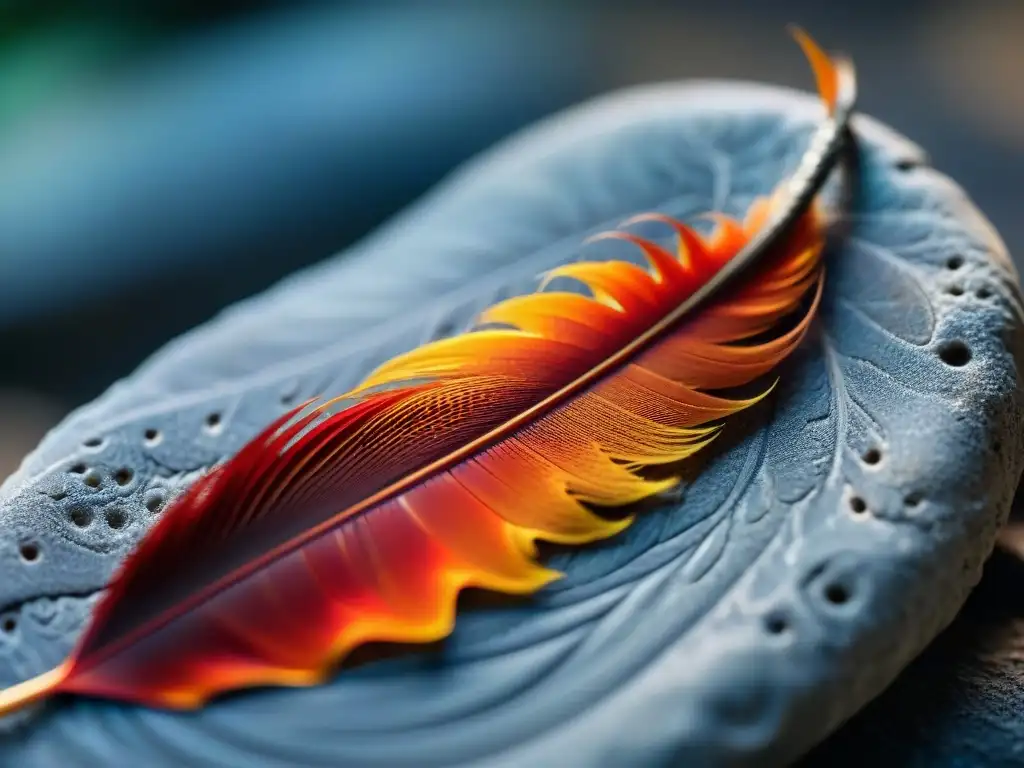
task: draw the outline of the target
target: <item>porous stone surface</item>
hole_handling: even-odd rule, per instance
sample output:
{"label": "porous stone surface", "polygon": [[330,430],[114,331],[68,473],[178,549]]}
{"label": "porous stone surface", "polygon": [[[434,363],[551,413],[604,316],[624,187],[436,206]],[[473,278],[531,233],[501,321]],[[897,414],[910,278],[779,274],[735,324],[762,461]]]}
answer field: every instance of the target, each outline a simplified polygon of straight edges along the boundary
{"label": "porous stone surface", "polygon": [[[955,615],[978,576],[1009,508],[1024,452],[1017,364],[1022,337],[1018,280],[1001,241],[959,188],[929,166],[920,149],[870,119],[857,119],[861,172],[856,204],[843,214],[850,231],[829,249],[827,286],[821,316],[803,347],[779,371],[781,384],[761,406],[731,424],[679,498],[645,511],[625,534],[605,545],[552,555],[567,577],[522,604],[465,611],[448,643],[344,672],[320,688],[251,691],[219,699],[198,713],[169,713],[89,700],[57,701],[7,724],[0,746],[3,765],[379,766],[522,765],[775,765],[794,760],[882,690]],[[618,254],[607,242],[581,247],[583,239],[638,212],[656,210],[687,220],[711,208],[738,214],[795,166],[821,109],[812,96],[735,82],[652,86],[609,96],[550,119],[467,165],[411,210],[354,249],[230,310],[174,343],[53,431],[0,491],[0,684],[13,683],[52,667],[68,652],[99,590],[171,497],[292,405],[312,395],[338,393],[392,355],[468,327],[483,306],[536,287],[538,272],[573,259]]]}
{"label": "porous stone surface", "polygon": [[[1024,567],[1020,544],[1024,543],[1024,531],[1017,528],[1013,545],[1006,538],[986,564],[984,576],[951,626],[910,665],[888,689],[800,763],[800,768],[851,768],[869,765],[932,768],[939,766],[984,766],[988,768],[1017,768],[1024,764],[1024,600],[1020,588]],[[1018,493],[1018,509],[1024,500]]]}

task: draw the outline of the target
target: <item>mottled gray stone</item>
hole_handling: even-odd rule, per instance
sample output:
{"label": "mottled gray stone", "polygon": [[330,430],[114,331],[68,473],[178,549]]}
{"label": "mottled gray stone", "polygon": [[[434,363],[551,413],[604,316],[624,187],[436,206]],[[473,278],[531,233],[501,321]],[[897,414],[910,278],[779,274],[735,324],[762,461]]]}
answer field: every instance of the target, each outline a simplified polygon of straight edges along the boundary
{"label": "mottled gray stone", "polygon": [[[875,122],[861,119],[862,181],[849,237],[830,249],[823,315],[804,347],[781,369],[781,384],[769,401],[729,428],[680,500],[646,511],[626,534],[606,545],[553,556],[567,578],[522,605],[464,612],[453,637],[440,648],[366,665],[315,689],[250,692],[225,698],[198,713],[174,714],[85,700],[54,703],[0,737],[0,763],[26,767],[58,765],[325,766],[352,765],[774,765],[796,758],[880,691],[954,616],[978,576],[1010,504],[1024,449],[1015,359],[1022,337],[1017,278],[999,239],[955,184],[928,167],[920,150]],[[683,218],[713,208],[738,213],[793,168],[820,108],[810,97],[777,88],[709,83],[659,86],[616,94],[551,119],[470,164],[413,209],[352,251],[239,306],[168,346],[130,377],[56,428],[0,491],[0,606],[17,624],[0,638],[0,682],[9,683],[45,670],[67,652],[95,594],[157,513],[147,507],[234,451],[261,426],[303,397],[344,390],[376,363],[418,343],[465,328],[479,309],[506,295],[531,290],[540,271],[581,255],[580,240],[639,211],[655,209]],[[43,556],[26,563],[17,550],[27,540],[39,545]],[[111,509],[120,510],[122,526],[109,525]]]}
{"label": "mottled gray stone", "polygon": [[[1018,529],[1016,546],[999,548],[986,564],[983,578],[952,625],[900,674],[894,684],[800,763],[800,768],[852,768],[869,765],[909,768],[1017,768],[1024,764],[1024,599],[1019,588],[1024,575],[1024,559],[1019,551],[1023,532]],[[1018,492],[1017,509],[1024,500]]]}

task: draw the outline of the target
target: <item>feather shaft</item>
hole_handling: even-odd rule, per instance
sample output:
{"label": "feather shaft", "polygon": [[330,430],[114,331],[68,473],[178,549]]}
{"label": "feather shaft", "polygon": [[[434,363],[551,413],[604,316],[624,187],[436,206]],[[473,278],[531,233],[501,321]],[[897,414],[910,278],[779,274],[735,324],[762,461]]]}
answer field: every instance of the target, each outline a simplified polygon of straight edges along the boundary
{"label": "feather shaft", "polygon": [[[451,632],[458,591],[471,586],[519,594],[532,593],[559,576],[536,562],[535,539],[578,545],[615,535],[631,523],[631,515],[613,520],[592,508],[622,507],[673,487],[678,478],[649,478],[641,470],[686,459],[716,438],[721,421],[768,395],[733,400],[718,392],[750,383],[771,370],[800,344],[820,301],[823,276],[819,214],[811,204],[841,152],[856,91],[852,64],[828,59],[802,32],[796,35],[812,63],[828,112],[794,176],[769,200],[752,206],[743,225],[718,214],[716,234],[706,240],[681,223],[656,214],[637,218],[667,223],[677,235],[677,254],[626,232],[603,235],[633,244],[647,257],[648,271],[623,261],[576,263],[553,270],[547,277],[569,277],[589,287],[592,297],[549,291],[503,301],[482,314],[476,330],[411,351],[378,367],[356,389],[308,411],[308,405],[280,419],[176,501],[122,567],[69,661],[45,675],[0,693],[0,715],[57,692],[96,695],[170,707],[194,707],[222,690],[264,684],[307,685],[323,680],[339,657],[366,641],[426,642]],[[803,313],[792,328],[760,338],[799,309]],[[183,557],[192,558],[186,579],[171,579]]]}

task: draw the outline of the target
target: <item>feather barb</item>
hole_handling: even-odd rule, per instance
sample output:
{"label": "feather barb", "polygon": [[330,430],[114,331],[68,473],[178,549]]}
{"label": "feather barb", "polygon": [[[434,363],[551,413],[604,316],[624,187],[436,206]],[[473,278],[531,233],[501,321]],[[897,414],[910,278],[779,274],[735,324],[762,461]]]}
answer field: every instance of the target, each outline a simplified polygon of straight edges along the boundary
{"label": "feather barb", "polygon": [[[801,40],[818,74],[822,97],[839,116],[826,125],[829,142],[796,194],[790,185],[753,205],[742,221],[716,213],[717,228],[708,236],[661,214],[647,214],[630,222],[661,223],[676,238],[672,248],[623,230],[603,234],[640,250],[646,267],[620,260],[579,262],[552,269],[538,292],[505,300],[484,311],[473,330],[408,351],[381,365],[344,396],[288,413],[175,501],[123,565],[69,661],[46,675],[0,693],[0,715],[57,692],[100,696],[164,707],[195,707],[224,690],[260,685],[308,685],[324,680],[342,657],[364,642],[424,642],[442,639],[454,628],[456,595],[467,587],[530,595],[560,576],[537,560],[537,540],[576,546],[612,537],[630,525],[633,515],[607,513],[672,489],[679,476],[648,470],[680,464],[716,439],[724,420],[757,404],[772,388],[740,397],[735,390],[759,381],[800,345],[819,305],[824,277],[822,215],[816,203],[805,207],[836,158],[836,141],[851,107],[850,72],[839,68],[831,86],[808,38]],[[555,278],[580,283],[587,294],[550,289]],[[758,255],[765,258],[724,288],[729,276]]]}

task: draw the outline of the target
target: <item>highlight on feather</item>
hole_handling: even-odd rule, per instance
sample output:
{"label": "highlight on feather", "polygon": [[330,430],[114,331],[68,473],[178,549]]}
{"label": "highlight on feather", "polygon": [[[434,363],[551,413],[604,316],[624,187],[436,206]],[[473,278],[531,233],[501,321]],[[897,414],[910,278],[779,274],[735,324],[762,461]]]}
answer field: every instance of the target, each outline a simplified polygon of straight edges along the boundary
{"label": "highlight on feather", "polygon": [[[718,213],[714,233],[707,237],[668,216],[648,213],[629,222],[658,222],[675,236],[672,250],[623,230],[603,234],[638,247],[649,267],[616,260],[573,263],[553,269],[537,292],[502,301],[483,312],[474,330],[409,351],[381,365],[345,396],[285,415],[174,502],[120,569],[72,656],[56,669],[0,693],[0,715],[56,693],[76,693],[173,708],[196,707],[221,691],[259,685],[308,685],[323,681],[348,652],[369,641],[422,642],[442,639],[454,628],[456,596],[466,586],[529,595],[560,576],[538,561],[535,541],[580,545],[614,536],[632,523],[632,516],[603,514],[670,489],[678,477],[646,471],[684,461],[714,439],[724,419],[757,403],[772,386],[767,382],[753,398],[729,392],[762,379],[800,344],[815,314],[823,286],[823,221],[817,205],[807,205],[833,165],[852,104],[852,66],[835,66],[805,37],[801,41],[815,67],[830,115],[802,186],[783,185],[773,197],[756,201],[741,222]],[[578,281],[590,295],[548,289],[555,278]],[[725,281],[742,266],[742,281]]]}

